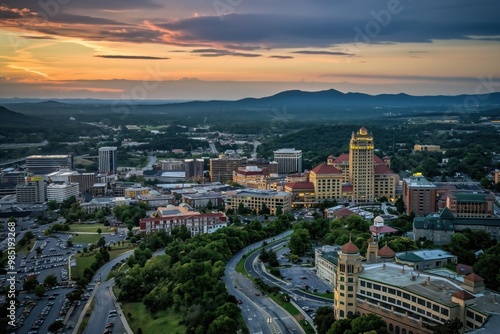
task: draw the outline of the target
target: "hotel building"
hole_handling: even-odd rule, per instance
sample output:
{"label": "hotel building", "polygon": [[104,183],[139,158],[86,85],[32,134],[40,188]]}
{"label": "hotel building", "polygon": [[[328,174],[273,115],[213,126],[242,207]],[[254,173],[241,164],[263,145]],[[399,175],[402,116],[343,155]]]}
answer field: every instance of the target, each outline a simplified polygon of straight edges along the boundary
{"label": "hotel building", "polygon": [[177,206],[169,205],[166,207],[159,207],[155,212],[155,217],[143,218],[140,221],[140,228],[141,232],[150,233],[161,230],[165,230],[169,234],[171,234],[173,228],[180,226],[185,226],[190,232],[192,236],[199,234],[213,233],[218,229],[227,226],[228,220],[227,216],[223,213],[209,213],[203,214],[193,209],[188,205],[184,203]]}
{"label": "hotel building", "polygon": [[265,204],[267,208],[269,208],[271,215],[275,215],[279,206],[284,214],[291,210],[291,193],[280,191],[271,191],[248,189],[242,189],[240,190],[226,192],[226,209],[232,209],[237,212],[240,203],[243,203],[244,207],[257,211],[257,212],[262,209],[262,205]]}

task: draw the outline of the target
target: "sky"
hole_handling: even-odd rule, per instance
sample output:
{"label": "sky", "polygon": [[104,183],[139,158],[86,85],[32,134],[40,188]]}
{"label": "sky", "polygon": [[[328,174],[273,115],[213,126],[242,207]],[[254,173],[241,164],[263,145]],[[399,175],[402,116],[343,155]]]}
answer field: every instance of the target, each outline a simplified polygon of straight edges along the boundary
{"label": "sky", "polygon": [[0,98],[92,98],[126,100],[159,99],[233,99],[268,96],[284,90],[295,89],[314,91],[333,88],[345,92],[359,92],[374,94],[403,92],[414,95],[447,95],[488,93],[500,90],[500,1],[492,0],[255,0],[0,0]]}

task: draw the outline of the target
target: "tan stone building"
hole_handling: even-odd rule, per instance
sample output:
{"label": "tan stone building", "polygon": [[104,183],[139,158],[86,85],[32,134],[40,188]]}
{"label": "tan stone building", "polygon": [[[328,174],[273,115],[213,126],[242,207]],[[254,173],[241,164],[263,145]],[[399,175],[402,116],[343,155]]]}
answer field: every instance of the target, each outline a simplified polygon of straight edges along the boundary
{"label": "tan stone building", "polygon": [[320,201],[328,199],[328,200],[337,199],[337,200],[342,198],[342,172],[334,167],[326,164],[321,164],[316,167],[310,172],[309,177],[310,182],[314,185],[315,193],[315,201]]}

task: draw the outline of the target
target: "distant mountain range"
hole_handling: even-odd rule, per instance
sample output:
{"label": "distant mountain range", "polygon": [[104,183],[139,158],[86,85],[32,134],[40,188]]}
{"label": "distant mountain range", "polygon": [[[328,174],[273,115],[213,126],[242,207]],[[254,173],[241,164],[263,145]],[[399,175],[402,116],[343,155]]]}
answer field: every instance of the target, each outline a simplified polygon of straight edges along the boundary
{"label": "distant mountain range", "polygon": [[[452,112],[457,113],[478,111],[500,107],[500,92],[479,95],[433,96],[414,96],[402,93],[398,94],[390,94],[370,95],[362,93],[343,93],[334,89],[324,91],[308,92],[297,90],[284,91],[268,97],[258,98],[248,98],[232,101],[223,101],[219,100],[205,101],[174,102],[170,101],[132,101],[138,103],[128,108],[127,112],[134,114],[166,114],[178,116],[197,115],[203,115],[217,117],[235,117],[237,112],[243,118],[255,117],[259,114],[266,114],[271,117],[273,113],[286,111],[291,114],[318,119],[379,117],[386,113],[402,114],[428,112]],[[61,112],[84,113],[88,112],[101,113],[110,113],[110,105],[116,106],[116,101],[75,99],[69,103],[64,100],[58,100],[17,103],[12,101],[4,104],[10,108],[31,115],[42,113],[56,114]],[[123,101],[123,106],[129,106],[131,101]]]}

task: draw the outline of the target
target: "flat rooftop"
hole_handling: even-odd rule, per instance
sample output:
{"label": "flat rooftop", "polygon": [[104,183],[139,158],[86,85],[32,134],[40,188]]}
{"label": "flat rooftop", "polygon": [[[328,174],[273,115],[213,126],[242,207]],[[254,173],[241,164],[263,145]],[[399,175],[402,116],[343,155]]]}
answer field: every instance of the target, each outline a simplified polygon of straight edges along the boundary
{"label": "flat rooftop", "polygon": [[[448,306],[455,306],[456,304],[451,301],[451,296],[457,292],[463,290],[459,285],[459,282],[455,283],[448,279],[426,273],[418,273],[413,271],[411,267],[405,266],[405,272],[403,273],[403,266],[390,263],[385,263],[385,270],[382,263],[363,266],[363,270],[359,276],[371,281],[376,281],[396,287],[422,296],[431,299]],[[430,284],[427,284],[427,277],[430,277]]]}
{"label": "flat rooftop", "polygon": [[405,178],[404,180],[408,185],[409,187],[416,188],[420,187],[425,188],[436,188],[436,185],[427,180],[425,177],[421,176],[412,176],[409,178]]}

